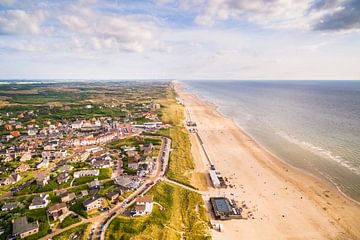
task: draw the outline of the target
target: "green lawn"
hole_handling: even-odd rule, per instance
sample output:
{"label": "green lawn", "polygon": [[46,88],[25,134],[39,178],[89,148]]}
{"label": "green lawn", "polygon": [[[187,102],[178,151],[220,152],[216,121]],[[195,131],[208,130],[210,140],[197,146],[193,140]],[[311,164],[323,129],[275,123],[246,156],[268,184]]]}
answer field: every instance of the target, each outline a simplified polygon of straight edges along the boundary
{"label": "green lawn", "polygon": [[83,203],[85,199],[86,201],[86,197],[78,199],[77,199],[74,204],[73,204],[70,206],[70,210],[73,211],[78,214],[86,218],[88,217],[88,215],[84,208]]}
{"label": "green lawn", "polygon": [[196,193],[174,185],[163,182],[158,182],[147,194],[153,195],[155,201],[166,209],[161,210],[156,204],[150,216],[128,218],[130,217],[119,216],[112,221],[106,233],[106,239],[113,240],[117,239],[128,240],[144,239],[173,240],[182,238],[178,232],[184,231],[185,239],[211,239],[207,223],[208,221],[205,208],[203,201],[200,195]]}
{"label": "green lawn", "polygon": [[77,216],[73,214],[68,215],[60,224],[61,228],[65,228],[73,224],[77,223],[81,221],[80,217]]}
{"label": "green lawn", "polygon": [[45,208],[43,209],[37,209],[28,211],[26,214],[27,217],[29,222],[38,221],[40,225],[39,232],[30,236],[24,239],[29,240],[35,240],[40,238],[48,234],[48,231],[50,228],[48,221],[46,210]]}
{"label": "green lawn", "polygon": [[70,229],[62,233],[57,235],[52,238],[54,240],[69,240],[71,236],[72,236],[77,233],[80,237],[77,239],[85,239],[85,233],[87,228],[90,223],[86,223]]}
{"label": "green lawn", "polygon": [[144,137],[144,139],[142,140],[138,140],[134,138],[136,137],[128,137],[126,138],[114,141],[108,144],[108,148],[109,147],[113,149],[118,149],[123,146],[133,146],[137,147],[141,144],[147,144],[151,143],[154,145],[160,145],[161,143],[161,139],[154,137]]}

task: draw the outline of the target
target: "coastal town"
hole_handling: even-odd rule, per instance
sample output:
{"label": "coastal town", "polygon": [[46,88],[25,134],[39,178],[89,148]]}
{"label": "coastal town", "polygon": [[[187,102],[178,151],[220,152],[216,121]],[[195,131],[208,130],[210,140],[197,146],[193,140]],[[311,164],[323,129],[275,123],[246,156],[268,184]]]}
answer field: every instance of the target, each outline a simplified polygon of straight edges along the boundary
{"label": "coastal town", "polygon": [[[133,111],[129,111],[126,104],[111,107],[118,108],[127,113],[124,117],[101,116],[88,118],[75,116],[69,119],[38,121],[40,110],[3,111],[0,116],[0,122],[2,134],[0,138],[0,202],[1,210],[0,239],[11,239],[24,238],[29,239],[50,238],[50,234],[54,235],[68,226],[79,223],[93,221],[94,225],[88,239],[96,239],[101,236],[100,223],[102,227],[110,218],[115,216],[116,211],[122,212],[134,201],[136,206],[130,208],[130,215],[135,216],[147,215],[151,213],[153,204],[153,195],[144,195],[148,189],[165,174],[170,148],[171,140],[155,133],[161,129],[165,130],[171,126],[162,123],[158,116],[161,105],[148,100],[135,107]],[[88,104],[81,106],[76,106],[88,110],[107,107]],[[99,229],[94,227],[99,220]],[[70,110],[69,105],[63,108]],[[140,118],[142,121],[133,121]]]}
{"label": "coastal town", "polygon": [[[223,118],[209,111],[192,95],[188,95],[174,82],[154,82],[150,84],[141,82],[73,83],[56,83],[11,83],[0,86],[0,92],[5,95],[0,100],[0,213],[0,239],[55,240],[75,239],[90,240],[121,239],[204,239],[233,239],[238,233],[238,229],[247,236],[256,236],[255,232],[248,232],[248,226],[269,224],[269,219],[276,215],[278,221],[297,217],[301,218],[303,213],[295,206],[281,205],[280,210],[268,211],[263,202],[270,202],[275,206],[284,200],[280,197],[298,190],[289,183],[271,189],[269,181],[258,177],[265,172],[264,167],[254,160],[252,156],[239,150],[239,142],[233,141],[234,127],[218,129],[224,122]],[[299,191],[296,204],[317,211]],[[235,160],[239,155],[245,170],[239,174]],[[245,144],[252,143],[250,139],[241,135]],[[225,145],[217,140],[224,137],[228,139]],[[279,181],[272,175],[266,176],[274,182]],[[292,170],[284,166],[282,170],[287,174]],[[270,157],[262,155],[264,159]]]}

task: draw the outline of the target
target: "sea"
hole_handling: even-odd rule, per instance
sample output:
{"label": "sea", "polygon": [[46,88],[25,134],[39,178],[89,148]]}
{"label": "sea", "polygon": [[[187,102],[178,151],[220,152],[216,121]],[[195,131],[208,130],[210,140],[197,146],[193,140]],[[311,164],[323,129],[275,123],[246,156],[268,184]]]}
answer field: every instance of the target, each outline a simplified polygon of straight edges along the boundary
{"label": "sea", "polygon": [[234,120],[240,128],[253,138],[260,144],[282,160],[294,166],[326,180],[332,183],[343,193],[354,200],[360,202],[360,81],[228,81],[224,80],[212,81],[194,81],[182,81],[188,92],[195,94],[201,99],[216,105],[220,113]]}

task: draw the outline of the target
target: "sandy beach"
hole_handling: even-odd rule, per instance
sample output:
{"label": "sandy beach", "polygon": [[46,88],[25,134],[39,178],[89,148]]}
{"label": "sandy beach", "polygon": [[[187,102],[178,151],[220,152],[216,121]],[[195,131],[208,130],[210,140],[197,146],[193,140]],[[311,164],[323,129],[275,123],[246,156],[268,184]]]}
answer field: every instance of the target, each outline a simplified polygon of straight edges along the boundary
{"label": "sandy beach", "polygon": [[211,185],[207,175],[210,166],[201,148],[198,140],[193,133],[190,134],[193,155],[196,167],[193,176],[193,184],[201,190],[207,192],[203,196],[206,202],[210,196],[226,196],[236,200],[240,203],[244,202],[248,206],[247,212],[252,216],[246,219],[222,221],[226,230],[222,233],[212,229],[213,239],[360,239],[360,208],[358,204],[344,197],[335,187],[324,181],[288,165],[267,151],[237,127],[232,120],[224,117],[216,111],[215,107],[200,100],[195,96],[186,92],[180,84],[176,83],[175,88],[191,117],[197,124],[198,132],[211,159],[223,176],[228,179],[231,187],[219,189],[214,189]]}

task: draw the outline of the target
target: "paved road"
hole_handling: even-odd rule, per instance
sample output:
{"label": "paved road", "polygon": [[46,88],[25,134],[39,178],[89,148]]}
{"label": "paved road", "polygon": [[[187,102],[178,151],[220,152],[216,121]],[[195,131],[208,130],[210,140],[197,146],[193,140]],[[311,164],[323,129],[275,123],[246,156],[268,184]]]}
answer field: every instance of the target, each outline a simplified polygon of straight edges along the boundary
{"label": "paved road", "polygon": [[[103,239],[105,239],[105,234],[106,230],[112,219],[113,219],[118,215],[124,213],[127,207],[134,203],[136,201],[136,197],[149,191],[154,184],[158,181],[161,180],[165,173],[168,164],[169,156],[171,148],[171,139],[165,138],[164,136],[162,143],[160,153],[157,159],[155,174],[148,179],[133,193],[129,196],[123,201],[119,203],[113,208],[108,211],[101,214],[95,217],[87,219],[82,219],[82,221],[75,224],[69,226],[63,229],[58,229],[42,238],[40,240],[46,240],[50,239],[56,235],[60,234],[67,230],[85,223],[92,223],[92,228],[95,228],[93,239],[98,239],[99,235]],[[162,158],[164,159],[162,169],[161,162]],[[163,156],[163,151],[165,153]]]}
{"label": "paved road", "polygon": [[[117,215],[122,214],[125,210],[127,206],[129,206],[135,202],[137,196],[145,193],[151,189],[151,187],[165,175],[168,164],[171,147],[171,139],[165,137],[161,138],[163,139],[159,155],[157,159],[155,174],[149,178],[148,183],[155,183],[148,185],[144,184],[142,185],[142,189],[139,188],[137,192],[132,194],[133,196],[132,201],[128,203],[125,207],[120,210],[116,211],[112,211],[116,213],[104,223],[104,222],[100,223],[100,227],[95,224],[96,229],[98,229],[94,232],[96,233],[95,237],[98,237],[100,234],[100,240],[104,240],[107,228],[111,222]],[[101,224],[103,224],[102,230],[101,228]],[[130,199],[132,198],[127,198]]]}

